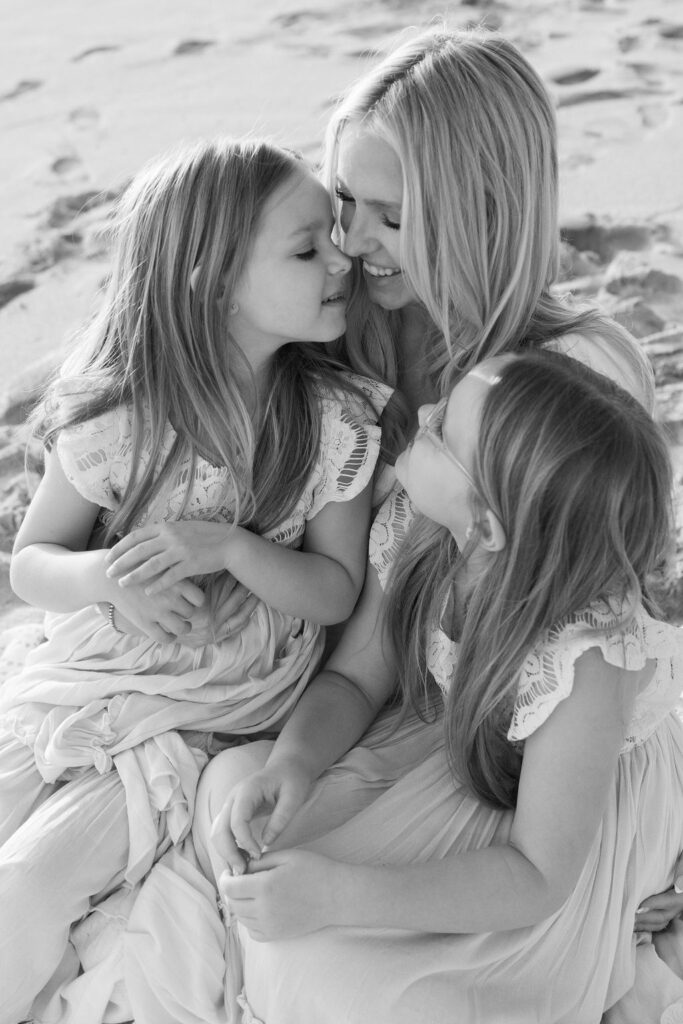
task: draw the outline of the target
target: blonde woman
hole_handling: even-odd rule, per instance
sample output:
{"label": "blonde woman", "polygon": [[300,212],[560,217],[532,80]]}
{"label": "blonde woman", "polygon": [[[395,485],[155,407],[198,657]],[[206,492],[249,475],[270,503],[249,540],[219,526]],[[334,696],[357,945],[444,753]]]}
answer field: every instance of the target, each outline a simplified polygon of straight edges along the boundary
{"label": "blonde woman", "polygon": [[[122,882],[123,902],[162,852],[189,832],[198,772],[223,739],[281,727],[320,659],[325,625],[349,617],[364,581],[372,481],[381,441],[378,419],[391,389],[380,382],[349,372],[351,341],[335,355],[332,344],[344,334],[350,260],[331,241],[333,218],[327,191],[299,159],[269,142],[217,140],[186,147],[155,162],[136,177],[121,201],[112,277],[98,318],[87,328],[35,417],[46,446],[46,472],[16,539],[10,575],[17,595],[47,611],[47,641],[31,652],[23,671],[3,684],[0,706],[0,1022],[14,1024],[23,1014],[57,1016],[70,1004],[94,1023],[92,1003],[105,993],[101,972],[90,989],[78,976],[85,932],[98,928],[86,922],[71,945],[69,928]],[[221,603],[236,580],[252,594],[238,630],[222,621]]]}

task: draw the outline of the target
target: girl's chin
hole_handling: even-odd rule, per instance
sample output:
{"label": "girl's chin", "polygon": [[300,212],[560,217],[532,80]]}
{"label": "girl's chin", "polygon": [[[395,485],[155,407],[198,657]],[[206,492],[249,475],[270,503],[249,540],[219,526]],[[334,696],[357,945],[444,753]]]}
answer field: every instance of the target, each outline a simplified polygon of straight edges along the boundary
{"label": "girl's chin", "polygon": [[397,457],[394,468],[397,480],[401,485],[405,487],[404,470],[407,457],[407,451],[403,450]]}

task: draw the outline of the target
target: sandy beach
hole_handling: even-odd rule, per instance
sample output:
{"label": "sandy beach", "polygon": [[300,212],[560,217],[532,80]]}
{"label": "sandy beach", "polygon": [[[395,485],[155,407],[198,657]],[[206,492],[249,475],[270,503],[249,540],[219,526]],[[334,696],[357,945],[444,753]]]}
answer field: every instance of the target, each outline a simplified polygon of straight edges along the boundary
{"label": "sandy beach", "polygon": [[[38,622],[41,614],[14,599],[7,581],[11,545],[37,475],[34,462],[24,471],[25,417],[33,395],[57,363],[70,333],[92,310],[108,268],[107,225],[112,206],[127,181],[146,159],[179,141],[212,134],[267,134],[300,150],[315,163],[327,115],[342,90],[405,29],[443,16],[453,28],[479,23],[510,36],[543,74],[556,100],[560,135],[561,219],[564,241],[562,288],[605,307],[639,338],[656,367],[660,416],[668,425],[680,477],[683,440],[683,11],[679,0],[564,0],[440,3],[425,0],[313,0],[304,6],[292,0],[195,0],[191,5],[174,0],[114,0],[102,6],[83,0],[5,0],[0,11],[0,183],[3,194],[0,237],[0,635],[19,622]],[[683,588],[676,570],[665,596],[671,618],[683,622]]]}

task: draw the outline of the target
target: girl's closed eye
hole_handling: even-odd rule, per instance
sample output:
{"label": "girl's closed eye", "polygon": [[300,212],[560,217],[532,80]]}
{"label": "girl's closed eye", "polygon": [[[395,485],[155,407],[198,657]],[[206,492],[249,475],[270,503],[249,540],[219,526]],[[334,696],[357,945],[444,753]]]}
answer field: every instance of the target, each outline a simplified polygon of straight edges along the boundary
{"label": "girl's closed eye", "polygon": [[346,203],[356,203],[352,196],[345,192],[338,185],[335,190],[335,195],[341,202]]}
{"label": "girl's closed eye", "polygon": [[296,258],[301,260],[308,261],[313,259],[317,255],[317,250],[313,247],[304,252],[296,254]]}

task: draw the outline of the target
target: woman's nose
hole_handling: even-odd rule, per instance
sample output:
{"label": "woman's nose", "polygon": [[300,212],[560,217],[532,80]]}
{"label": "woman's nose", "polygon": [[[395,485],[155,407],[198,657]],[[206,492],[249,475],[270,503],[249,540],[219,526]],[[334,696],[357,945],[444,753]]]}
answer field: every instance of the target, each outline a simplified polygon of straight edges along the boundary
{"label": "woman's nose", "polygon": [[344,252],[351,257],[357,257],[369,254],[377,248],[377,241],[373,240],[367,229],[367,224],[356,210],[352,216],[347,221],[345,217],[341,225],[342,231],[341,244]]}

